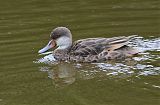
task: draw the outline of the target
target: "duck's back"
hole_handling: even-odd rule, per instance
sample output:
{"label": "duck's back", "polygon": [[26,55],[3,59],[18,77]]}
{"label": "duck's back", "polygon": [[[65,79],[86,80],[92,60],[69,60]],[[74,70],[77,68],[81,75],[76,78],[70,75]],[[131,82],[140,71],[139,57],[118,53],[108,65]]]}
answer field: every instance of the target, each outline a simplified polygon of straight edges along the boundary
{"label": "duck's back", "polygon": [[70,54],[70,60],[80,62],[95,62],[104,61],[108,59],[122,58],[129,55],[125,55],[126,51],[133,51],[135,50],[127,46],[128,43],[130,39],[134,37],[135,36],[131,36],[127,37],[123,36],[122,37],[104,38],[92,38],[82,39],[74,42],[69,54]]}

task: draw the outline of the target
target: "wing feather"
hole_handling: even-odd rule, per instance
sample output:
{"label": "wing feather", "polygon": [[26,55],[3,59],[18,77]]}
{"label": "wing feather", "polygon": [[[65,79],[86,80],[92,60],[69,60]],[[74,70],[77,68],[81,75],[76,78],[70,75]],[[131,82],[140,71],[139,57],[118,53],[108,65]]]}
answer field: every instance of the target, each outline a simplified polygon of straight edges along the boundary
{"label": "wing feather", "polygon": [[107,38],[92,38],[82,39],[74,42],[74,43],[71,49],[70,53],[75,55],[84,56],[84,57],[90,55],[97,55],[103,51],[104,49],[107,50],[114,50],[122,47],[128,44],[128,43],[131,39],[135,37],[135,35],[134,35],[127,37],[123,36],[119,37]]}

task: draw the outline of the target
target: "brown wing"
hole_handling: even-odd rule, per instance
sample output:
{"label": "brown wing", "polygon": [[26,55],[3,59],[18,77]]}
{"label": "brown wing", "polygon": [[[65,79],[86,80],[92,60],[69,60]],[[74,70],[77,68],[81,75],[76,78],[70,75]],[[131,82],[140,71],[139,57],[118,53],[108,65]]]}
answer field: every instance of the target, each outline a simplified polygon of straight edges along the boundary
{"label": "brown wing", "polygon": [[75,55],[76,56],[80,56],[85,57],[89,55],[96,55],[103,51],[105,47],[105,45],[103,45],[103,43],[98,42],[97,44],[97,41],[101,41],[99,40],[104,41],[105,41],[106,38],[89,38],[87,39],[82,39],[75,42],[74,42],[73,46],[71,50],[71,54]]}
{"label": "brown wing", "polygon": [[75,42],[74,43],[71,49],[70,54],[72,55],[86,57],[89,55],[96,55],[100,54],[103,50],[114,50],[119,48],[125,45],[127,45],[129,40],[135,36],[124,37],[126,36],[121,36],[121,37],[105,38],[92,38],[82,39]]}

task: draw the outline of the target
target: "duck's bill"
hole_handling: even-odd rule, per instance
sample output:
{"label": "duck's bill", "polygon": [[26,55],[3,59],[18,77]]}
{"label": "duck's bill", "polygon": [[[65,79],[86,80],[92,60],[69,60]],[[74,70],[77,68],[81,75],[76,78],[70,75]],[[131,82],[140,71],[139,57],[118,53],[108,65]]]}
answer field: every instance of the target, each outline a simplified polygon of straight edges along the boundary
{"label": "duck's bill", "polygon": [[52,48],[56,46],[54,45],[56,45],[54,40],[50,40],[49,42],[45,47],[38,51],[38,53],[43,53]]}

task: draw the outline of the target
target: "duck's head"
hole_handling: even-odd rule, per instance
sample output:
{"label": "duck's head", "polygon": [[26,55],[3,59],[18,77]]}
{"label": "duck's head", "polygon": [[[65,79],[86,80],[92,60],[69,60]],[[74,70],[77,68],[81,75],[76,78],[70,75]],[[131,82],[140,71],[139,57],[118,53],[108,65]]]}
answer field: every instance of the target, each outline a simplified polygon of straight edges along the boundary
{"label": "duck's head", "polygon": [[40,49],[38,53],[43,53],[52,48],[57,47],[59,47],[56,49],[66,49],[71,47],[72,45],[72,35],[69,29],[65,27],[58,27],[54,29],[53,30],[50,35],[51,39],[47,45],[43,48],[41,50]]}

